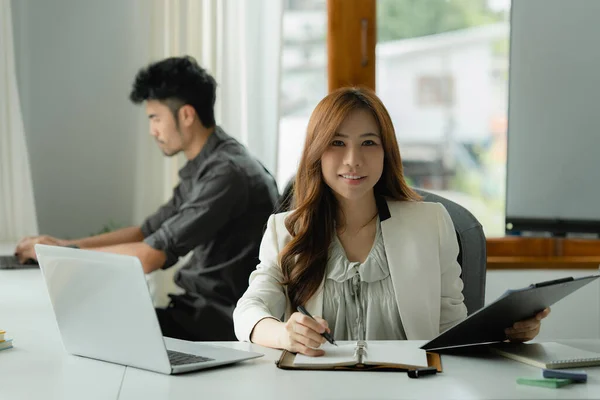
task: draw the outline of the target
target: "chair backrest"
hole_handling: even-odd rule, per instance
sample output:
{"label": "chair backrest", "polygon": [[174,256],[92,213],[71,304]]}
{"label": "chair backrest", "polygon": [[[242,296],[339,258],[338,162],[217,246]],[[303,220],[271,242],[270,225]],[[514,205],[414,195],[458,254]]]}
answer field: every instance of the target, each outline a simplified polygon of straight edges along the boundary
{"label": "chair backrest", "polygon": [[295,179],[293,178],[288,181],[288,182],[283,191],[282,195],[278,198],[278,203],[275,208],[275,213],[279,213],[284,212],[291,210],[292,206],[293,199],[294,185]]}
{"label": "chair backrest", "polygon": [[[459,252],[457,260],[462,269],[461,277],[464,285],[463,292],[465,304],[469,315],[483,307],[485,295],[486,269],[486,241],[483,229],[480,223],[468,210],[454,202],[443,197],[420,189],[413,189],[427,202],[437,202],[442,204],[448,212],[453,222],[455,229],[459,246]],[[294,180],[292,179],[287,184],[277,206],[277,212],[284,212],[290,210],[293,200],[293,186]]]}
{"label": "chair backrest", "polygon": [[427,202],[437,202],[442,204],[448,212],[453,222],[455,229],[459,246],[459,254],[457,260],[462,269],[461,277],[464,284],[463,294],[465,298],[465,304],[469,314],[474,312],[483,307],[485,296],[486,270],[487,261],[486,248],[486,239],[482,226],[476,218],[466,209],[458,204],[443,197],[420,189],[413,189]]}

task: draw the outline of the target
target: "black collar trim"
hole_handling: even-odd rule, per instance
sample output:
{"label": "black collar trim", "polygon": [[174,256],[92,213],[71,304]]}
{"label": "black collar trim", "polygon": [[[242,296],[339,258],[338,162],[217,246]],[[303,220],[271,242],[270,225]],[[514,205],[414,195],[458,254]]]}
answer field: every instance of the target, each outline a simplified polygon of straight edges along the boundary
{"label": "black collar trim", "polygon": [[376,205],[378,210],[379,216],[380,221],[382,222],[392,217],[386,200],[382,195],[375,194]]}

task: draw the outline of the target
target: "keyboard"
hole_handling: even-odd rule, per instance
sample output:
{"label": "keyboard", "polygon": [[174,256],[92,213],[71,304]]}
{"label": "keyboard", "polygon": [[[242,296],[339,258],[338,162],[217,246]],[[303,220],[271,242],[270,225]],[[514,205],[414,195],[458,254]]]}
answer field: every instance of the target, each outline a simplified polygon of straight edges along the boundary
{"label": "keyboard", "polygon": [[169,358],[171,365],[181,365],[197,363],[205,362],[210,361],[214,361],[214,359],[185,353],[177,352],[178,351],[167,350]]}
{"label": "keyboard", "polygon": [[16,256],[0,256],[0,269],[17,269],[32,268],[36,268],[38,265],[37,261],[32,259],[28,260],[25,264],[20,264]]}

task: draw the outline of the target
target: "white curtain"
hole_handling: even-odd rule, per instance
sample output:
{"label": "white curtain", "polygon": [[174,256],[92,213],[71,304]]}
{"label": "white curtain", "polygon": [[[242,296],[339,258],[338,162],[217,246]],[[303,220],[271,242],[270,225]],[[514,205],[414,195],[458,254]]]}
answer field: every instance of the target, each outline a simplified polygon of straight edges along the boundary
{"label": "white curtain", "polygon": [[246,145],[274,176],[276,172],[279,117],[279,102],[283,4],[281,0],[226,0],[219,2],[222,8],[223,20],[219,28],[220,40],[218,51],[216,78],[220,86],[218,101],[220,106],[219,121],[226,131]]}
{"label": "white curtain", "polygon": [[[149,61],[156,61],[170,56],[191,55],[214,76],[218,84],[215,112],[216,121],[227,133],[240,141],[274,174],[276,170],[279,111],[279,82],[281,38],[281,27],[283,8],[282,0],[153,0],[141,3],[142,11],[140,15],[147,15],[149,22]],[[182,155],[166,159],[157,152],[154,142],[145,135],[141,135],[138,147],[137,198],[135,213],[138,222],[156,209],[161,202],[167,200],[178,181],[177,171],[187,162]],[[172,276],[180,264],[166,271],[158,271],[149,277],[150,288],[157,306],[163,306],[168,300],[166,294],[177,290],[172,281]],[[144,131],[148,130],[147,121],[142,122]]]}
{"label": "white curtain", "polygon": [[11,17],[10,0],[0,0],[0,243],[14,243],[24,236],[31,235],[37,235],[38,230],[29,160],[17,86],[13,40],[13,31]]}

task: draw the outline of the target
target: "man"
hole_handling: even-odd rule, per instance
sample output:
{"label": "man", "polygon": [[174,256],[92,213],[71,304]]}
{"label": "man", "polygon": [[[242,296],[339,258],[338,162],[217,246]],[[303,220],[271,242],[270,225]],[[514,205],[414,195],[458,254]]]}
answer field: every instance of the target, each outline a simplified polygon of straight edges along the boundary
{"label": "man", "polygon": [[74,240],[63,240],[46,236],[22,239],[15,251],[21,262],[35,257],[33,246],[37,243],[66,246],[137,256],[140,260],[146,273],[171,266],[192,250],[194,257],[175,275],[175,283],[186,291],[183,295],[173,296],[167,309],[156,309],[163,335],[188,340],[234,340],[232,313],[236,303],[247,287],[249,275],[258,263],[258,252],[264,226],[276,203],[278,194],[275,180],[260,163],[238,142],[229,136],[215,123],[214,110],[216,81],[190,57],[177,57],[163,60],[139,70],[129,98],[136,104],[144,102],[150,123],[150,132],[165,155],[170,156],[183,152],[189,162],[179,171],[180,183],[174,190],[173,197],[139,227],[129,227],[105,234]]}

